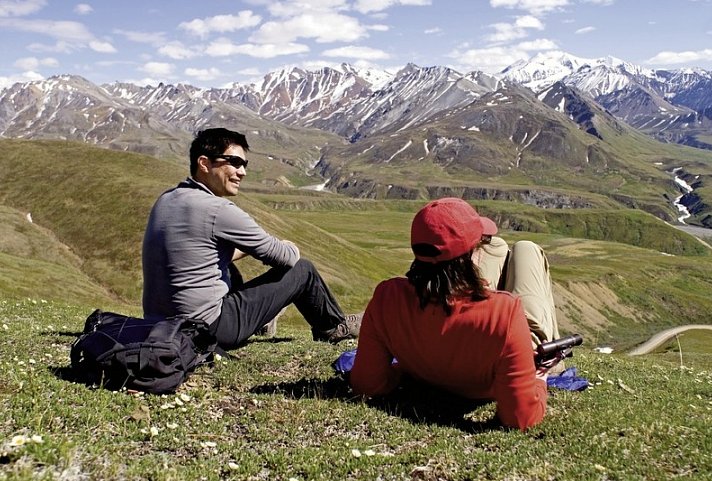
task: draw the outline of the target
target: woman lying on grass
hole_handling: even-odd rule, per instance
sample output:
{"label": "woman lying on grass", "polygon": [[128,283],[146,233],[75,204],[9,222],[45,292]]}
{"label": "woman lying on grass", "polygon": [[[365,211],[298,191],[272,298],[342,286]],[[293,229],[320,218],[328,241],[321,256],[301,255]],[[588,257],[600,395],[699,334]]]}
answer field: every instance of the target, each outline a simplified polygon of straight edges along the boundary
{"label": "woman lying on grass", "polygon": [[356,357],[350,379],[355,392],[369,396],[383,395],[395,390],[404,374],[421,381],[471,399],[488,399],[496,401],[498,418],[504,425],[524,430],[539,423],[545,415],[547,396],[547,368],[535,368],[530,332],[520,300],[508,292],[488,290],[471,257],[483,234],[482,219],[471,206],[461,199],[445,198],[430,203],[417,213],[411,226],[411,243],[415,258],[406,278],[399,277],[382,282],[376,289],[363,318]]}

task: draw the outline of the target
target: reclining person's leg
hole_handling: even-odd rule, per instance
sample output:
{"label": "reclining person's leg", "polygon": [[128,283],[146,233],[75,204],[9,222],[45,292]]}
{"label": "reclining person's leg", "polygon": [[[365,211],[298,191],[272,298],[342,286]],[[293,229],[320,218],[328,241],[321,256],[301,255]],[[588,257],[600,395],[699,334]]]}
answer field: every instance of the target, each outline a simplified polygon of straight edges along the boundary
{"label": "reclining person's leg", "polygon": [[504,289],[504,281],[505,267],[509,250],[508,246],[505,240],[497,236],[492,236],[489,243],[481,245],[473,251],[472,260],[478,266],[481,275],[488,283],[490,289]]}
{"label": "reclining person's leg", "polygon": [[217,325],[213,330],[222,349],[234,349],[277,316],[284,307],[293,303],[311,326],[314,332],[323,332],[331,330],[343,322],[345,317],[341,309],[311,261],[301,259],[291,268],[281,269],[273,268],[260,276],[250,280],[226,295],[223,300],[221,316],[216,321]]}
{"label": "reclining person's leg", "polygon": [[541,247],[530,241],[518,241],[512,247],[508,263],[505,290],[520,296],[529,325],[533,341],[537,344],[559,338],[558,326],[552,290],[552,286],[548,261]]}

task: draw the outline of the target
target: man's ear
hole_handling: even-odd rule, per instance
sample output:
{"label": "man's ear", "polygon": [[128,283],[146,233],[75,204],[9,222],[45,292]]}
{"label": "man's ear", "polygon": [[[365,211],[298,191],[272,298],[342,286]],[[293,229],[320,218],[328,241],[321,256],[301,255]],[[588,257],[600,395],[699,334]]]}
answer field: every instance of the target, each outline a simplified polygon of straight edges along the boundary
{"label": "man's ear", "polygon": [[207,156],[203,155],[202,155],[198,157],[197,162],[197,171],[205,173],[209,172],[209,168],[208,163],[210,161]]}

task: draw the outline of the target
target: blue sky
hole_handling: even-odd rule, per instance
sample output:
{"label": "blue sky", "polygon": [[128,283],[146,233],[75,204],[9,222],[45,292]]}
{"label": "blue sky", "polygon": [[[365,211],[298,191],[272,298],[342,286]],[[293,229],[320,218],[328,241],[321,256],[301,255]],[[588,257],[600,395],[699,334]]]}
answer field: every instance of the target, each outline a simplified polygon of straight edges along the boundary
{"label": "blue sky", "polygon": [[584,58],[614,57],[650,68],[700,67],[712,71],[712,0],[231,0],[130,0],[116,1],[0,0],[0,89],[19,81],[39,79],[58,74],[78,74],[97,84],[124,81],[145,84],[185,82],[200,87],[221,87],[235,82],[248,83],[260,80],[265,73],[291,65],[309,69],[346,62],[363,67],[373,66],[393,71],[409,62],[422,66],[444,65],[464,73],[475,69],[494,73],[517,60],[530,58],[541,51],[559,50]]}

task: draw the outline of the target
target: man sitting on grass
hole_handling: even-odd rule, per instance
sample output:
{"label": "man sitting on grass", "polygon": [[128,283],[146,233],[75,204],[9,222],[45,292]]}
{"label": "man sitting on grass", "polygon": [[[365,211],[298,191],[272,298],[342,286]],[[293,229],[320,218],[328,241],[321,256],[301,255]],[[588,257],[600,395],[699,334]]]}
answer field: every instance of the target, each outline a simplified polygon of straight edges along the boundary
{"label": "man sitting on grass", "polygon": [[504,425],[524,430],[540,422],[545,414],[547,398],[547,368],[535,368],[530,332],[520,299],[508,292],[489,290],[472,260],[473,250],[478,246],[483,234],[483,224],[475,209],[461,199],[446,198],[431,202],[416,214],[411,227],[411,245],[415,258],[405,278],[393,278],[378,285],[364,315],[354,364],[349,380],[356,393],[371,396],[384,395],[396,389],[404,375],[470,399],[490,399],[496,401],[498,418]]}
{"label": "man sitting on grass", "polygon": [[[296,245],[268,234],[244,211],[225,197],[237,195],[242,179],[246,176],[248,144],[244,135],[220,127],[200,131],[190,147],[190,177],[159,197],[150,213],[143,243],[143,306],[145,319],[159,320],[179,316],[206,322],[222,349],[234,349],[267,324],[286,306],[293,303],[311,326],[314,340],[335,343],[358,336],[361,315],[345,316],[313,264],[302,258]],[[249,255],[271,267],[267,272],[244,283],[232,262]]]}

